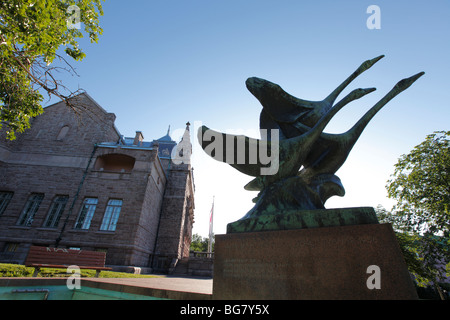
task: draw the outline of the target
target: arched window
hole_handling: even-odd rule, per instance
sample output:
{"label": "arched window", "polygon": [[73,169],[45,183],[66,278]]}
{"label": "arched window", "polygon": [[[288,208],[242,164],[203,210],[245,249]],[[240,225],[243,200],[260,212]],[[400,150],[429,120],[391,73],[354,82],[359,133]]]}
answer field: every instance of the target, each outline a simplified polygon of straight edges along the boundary
{"label": "arched window", "polygon": [[69,130],[69,126],[63,126],[60,130],[58,135],[56,139],[56,140],[60,141],[63,140]]}
{"label": "arched window", "polygon": [[119,154],[107,154],[98,157],[95,164],[94,169],[96,170],[100,170],[118,172],[130,172],[134,167],[135,162],[135,158],[127,155]]}

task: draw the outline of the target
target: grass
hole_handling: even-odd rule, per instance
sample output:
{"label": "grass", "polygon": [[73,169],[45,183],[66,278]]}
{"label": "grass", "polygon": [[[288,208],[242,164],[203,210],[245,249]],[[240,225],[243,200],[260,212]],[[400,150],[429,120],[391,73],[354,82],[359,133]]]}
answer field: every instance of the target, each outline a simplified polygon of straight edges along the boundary
{"label": "grass", "polygon": [[[0,263],[0,277],[32,277],[34,271],[34,267],[25,267],[24,265],[12,264],[6,264]],[[163,276],[149,275],[143,275],[127,273],[120,272],[106,271],[102,271],[99,276],[99,278],[148,278],[161,277]],[[40,272],[38,273],[38,277],[67,277],[71,275],[67,274],[65,269],[49,268],[41,268]],[[95,277],[96,271],[92,270],[81,269],[81,277]]]}

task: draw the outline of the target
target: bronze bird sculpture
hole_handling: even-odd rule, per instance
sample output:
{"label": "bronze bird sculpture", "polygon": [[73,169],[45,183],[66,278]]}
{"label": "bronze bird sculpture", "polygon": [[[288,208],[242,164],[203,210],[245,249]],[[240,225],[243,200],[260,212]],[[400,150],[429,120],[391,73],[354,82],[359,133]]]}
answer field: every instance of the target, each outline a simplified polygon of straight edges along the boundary
{"label": "bronze bird sculpture", "polygon": [[[340,180],[335,174],[345,161],[364,129],[377,112],[398,94],[405,90],[424,74],[423,72],[402,80],[377,103],[347,132],[339,134],[331,134],[323,132],[326,126],[335,114],[347,104],[376,90],[375,88],[353,90],[338,103],[334,104],[338,96],[353,80],[385,56],[381,56],[366,61],[327,97],[321,101],[310,101],[297,98],[284,91],[280,86],[269,81],[253,77],[246,80],[247,89],[260,101],[263,108],[260,117],[260,129],[267,131],[267,139],[256,139],[217,132],[204,126],[199,129],[198,139],[203,149],[216,160],[226,162],[239,171],[255,178],[245,186],[245,190],[260,191],[254,200],[255,206],[245,215],[243,219],[264,215],[279,214],[292,210],[324,209],[325,202],[333,195],[343,196],[345,191]],[[271,149],[271,163],[264,162],[253,154]],[[275,161],[275,169],[263,175],[261,169],[272,167]],[[222,156],[215,157],[214,152]]]}

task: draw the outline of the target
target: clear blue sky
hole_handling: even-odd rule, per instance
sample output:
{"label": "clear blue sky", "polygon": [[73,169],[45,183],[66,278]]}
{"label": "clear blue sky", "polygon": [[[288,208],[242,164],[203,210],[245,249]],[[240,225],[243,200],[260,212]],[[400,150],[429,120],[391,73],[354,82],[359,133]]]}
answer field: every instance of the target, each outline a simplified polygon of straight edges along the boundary
{"label": "clear blue sky", "polygon": [[[333,133],[346,131],[375,103],[400,80],[422,71],[427,73],[411,87],[393,100],[372,120],[350,154],[348,160],[338,172],[347,193],[344,198],[334,197],[327,202],[326,207],[376,206],[382,203],[388,210],[393,202],[386,200],[385,185],[398,158],[425,139],[426,135],[436,130],[449,130],[450,116],[450,2],[446,0],[420,1],[372,1],[226,0],[204,0],[124,1],[110,0],[103,3],[105,15],[100,19],[104,32],[96,45],[81,40],[81,45],[88,56],[80,63],[73,63],[81,77],[68,80],[72,89],[83,88],[108,111],[117,114],[116,125],[124,136],[134,136],[135,130],[141,130],[146,140],[157,139],[166,133],[169,124],[174,129],[184,129],[187,120],[193,125],[201,123],[220,131],[230,130],[255,136],[259,127],[260,103],[246,90],[245,81],[248,77],[257,76],[277,83],[294,96],[309,100],[322,100],[364,61],[382,54],[387,56],[352,83],[340,97],[358,87],[376,87],[377,91],[348,106],[337,115],[324,131]],[[194,132],[192,138],[194,149],[193,162],[196,188],[194,232],[206,236],[212,199],[215,194],[215,234],[225,233],[226,224],[242,217],[252,206],[251,199],[257,194],[243,190],[243,186],[251,179],[228,166],[207,157],[199,147]],[[370,5],[378,5],[381,11],[381,29],[369,30],[365,24],[370,15],[366,11]]]}

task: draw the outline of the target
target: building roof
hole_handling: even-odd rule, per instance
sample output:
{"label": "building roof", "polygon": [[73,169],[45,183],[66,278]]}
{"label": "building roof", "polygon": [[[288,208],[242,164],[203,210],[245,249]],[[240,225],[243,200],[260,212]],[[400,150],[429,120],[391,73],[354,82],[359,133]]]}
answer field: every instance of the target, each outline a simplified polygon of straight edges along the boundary
{"label": "building roof", "polygon": [[[114,120],[116,116],[114,113],[110,113],[105,110],[101,105],[90,96],[87,92],[83,91],[76,95],[70,98],[70,99],[75,105],[79,105],[79,100],[83,98],[84,97],[88,99],[91,103],[94,106],[98,108],[101,112],[105,114],[105,115],[110,114],[114,116]],[[49,109],[55,106],[60,106],[60,104],[65,102],[61,100],[50,105],[44,107],[44,110]],[[119,137],[122,136],[115,124],[113,124],[113,127]],[[81,109],[87,109],[85,108],[81,107],[83,108]],[[81,105],[83,105],[82,102]]]}
{"label": "building roof", "polygon": [[[79,103],[84,105],[81,99],[86,98],[91,102],[88,106],[96,106],[100,111],[100,113],[114,116],[113,127],[119,138],[117,141],[113,141],[103,142],[97,145],[103,147],[107,147],[111,148],[120,147],[134,149],[145,149],[152,150],[157,143],[158,147],[158,154],[160,158],[171,159],[172,151],[177,144],[170,136],[170,124],[166,134],[158,139],[150,141],[145,141],[141,131],[137,131],[135,137],[124,137],[117,128],[114,123],[115,117],[114,113],[109,113],[102,107],[86,92],[83,92],[71,98],[74,100],[75,104]],[[55,106],[59,106],[62,102],[61,101],[45,107],[47,109]]]}
{"label": "building roof", "polygon": [[114,147],[119,146],[128,148],[132,148],[147,149],[152,150],[155,146],[156,143],[159,147],[158,152],[160,158],[171,158],[172,149],[178,144],[170,137],[170,125],[167,134],[158,139],[151,141],[140,141],[136,144],[136,137],[122,137],[119,142],[105,142],[100,144],[100,146],[109,147]]}
{"label": "building roof", "polygon": [[156,141],[163,142],[168,142],[175,143],[170,136],[170,126],[169,124],[168,130],[166,135],[156,140]]}
{"label": "building roof", "polygon": [[159,156],[163,158],[171,158],[172,148],[178,144],[170,137],[170,125],[169,127],[166,135],[158,139],[153,141],[152,144],[156,142],[158,143],[159,147]]}

